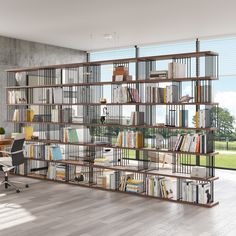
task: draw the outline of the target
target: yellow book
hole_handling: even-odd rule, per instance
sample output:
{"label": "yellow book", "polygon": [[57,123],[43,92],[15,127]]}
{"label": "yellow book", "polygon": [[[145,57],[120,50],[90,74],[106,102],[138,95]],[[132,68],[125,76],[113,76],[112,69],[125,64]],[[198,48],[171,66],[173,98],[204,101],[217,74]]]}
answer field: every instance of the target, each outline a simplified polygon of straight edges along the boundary
{"label": "yellow book", "polygon": [[135,135],[136,139],[136,145],[135,143],[136,148],[139,148],[139,137],[138,132],[137,130]]}
{"label": "yellow book", "polygon": [[179,127],[182,127],[182,111],[180,111],[179,116]]}
{"label": "yellow book", "polygon": [[30,147],[30,158],[35,158],[33,156],[34,150],[34,146],[32,144]]}
{"label": "yellow book", "polygon": [[119,132],[118,137],[118,146],[121,147],[122,147],[122,143],[123,139],[122,141],[123,137],[123,132]]}
{"label": "yellow book", "polygon": [[167,101],[167,92],[166,94],[167,90],[168,89],[164,88],[164,103],[168,102]]}
{"label": "yellow book", "polygon": [[53,159],[52,148],[50,148],[49,158],[52,162]]}
{"label": "yellow book", "polygon": [[185,144],[186,146],[187,139],[187,135],[185,135],[184,138],[183,144],[181,146],[181,151],[185,150],[184,149]]}
{"label": "yellow book", "polygon": [[22,133],[26,134],[25,135],[25,139],[27,140],[31,140],[31,138],[33,135],[33,127],[31,126],[25,126],[25,128],[24,126],[22,130],[24,131]]}
{"label": "yellow book", "polygon": [[196,117],[195,115],[196,119],[196,128],[199,128],[199,113],[200,112],[196,111]]}
{"label": "yellow book", "polygon": [[31,109],[27,109],[27,122],[32,122],[34,117],[34,111]]}

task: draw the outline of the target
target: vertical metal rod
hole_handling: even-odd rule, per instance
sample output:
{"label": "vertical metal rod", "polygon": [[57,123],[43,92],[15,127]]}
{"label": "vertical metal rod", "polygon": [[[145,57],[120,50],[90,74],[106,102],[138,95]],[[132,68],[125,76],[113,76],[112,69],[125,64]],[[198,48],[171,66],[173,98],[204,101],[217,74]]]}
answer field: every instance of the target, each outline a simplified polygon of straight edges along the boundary
{"label": "vertical metal rod", "polygon": [[[200,59],[197,55],[196,60],[196,77],[199,77],[200,73]],[[199,52],[200,50],[200,42],[198,38],[196,40],[196,52]],[[196,165],[199,166],[200,164],[200,155],[196,155]],[[200,85],[200,81],[196,81],[196,89],[197,93],[196,96],[198,96],[199,92],[198,94],[198,90]],[[200,109],[200,105],[196,105],[196,115],[197,115]],[[198,98],[197,101],[198,102],[199,102]],[[200,131],[196,131],[197,133]]]}
{"label": "vertical metal rod", "polygon": [[[137,60],[136,59],[135,66],[135,80],[138,80],[139,78],[139,65]],[[139,57],[139,49],[137,45],[135,45],[135,58],[138,59]],[[139,160],[140,152],[138,151],[136,151],[136,160]],[[135,109],[136,112],[140,111],[139,110],[139,105],[136,104]],[[138,91],[139,87],[138,82],[136,85],[136,88]]]}

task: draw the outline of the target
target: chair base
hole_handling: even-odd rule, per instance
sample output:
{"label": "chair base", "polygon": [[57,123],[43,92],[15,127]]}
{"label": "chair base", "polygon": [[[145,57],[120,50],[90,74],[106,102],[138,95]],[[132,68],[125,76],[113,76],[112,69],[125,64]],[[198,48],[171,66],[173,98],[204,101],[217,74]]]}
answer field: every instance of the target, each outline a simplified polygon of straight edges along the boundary
{"label": "chair base", "polygon": [[[17,191],[15,192],[20,193],[20,188],[14,184],[17,183],[15,184],[20,184],[24,185],[24,184],[23,182],[14,181],[10,181],[5,179],[6,180],[4,180],[0,183],[0,187],[1,185],[5,185],[5,189],[7,189],[8,187],[12,187]],[[25,184],[26,189],[27,188],[29,188],[29,185],[27,184]]]}

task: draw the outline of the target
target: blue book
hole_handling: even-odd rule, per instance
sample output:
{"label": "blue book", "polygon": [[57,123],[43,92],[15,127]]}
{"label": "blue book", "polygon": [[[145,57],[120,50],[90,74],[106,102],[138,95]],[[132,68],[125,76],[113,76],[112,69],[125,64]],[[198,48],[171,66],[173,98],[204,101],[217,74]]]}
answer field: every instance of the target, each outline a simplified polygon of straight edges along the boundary
{"label": "blue book", "polygon": [[53,160],[60,160],[58,161],[62,160],[62,153],[60,147],[56,146],[57,147],[52,147],[52,154]]}

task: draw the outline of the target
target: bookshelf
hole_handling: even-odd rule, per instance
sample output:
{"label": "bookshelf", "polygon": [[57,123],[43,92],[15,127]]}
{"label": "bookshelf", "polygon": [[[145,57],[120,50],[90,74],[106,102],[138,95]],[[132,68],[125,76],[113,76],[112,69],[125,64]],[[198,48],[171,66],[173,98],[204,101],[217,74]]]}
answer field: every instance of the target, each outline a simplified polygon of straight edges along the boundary
{"label": "bookshelf", "polygon": [[218,54],[210,51],[196,52],[145,57],[138,57],[138,48],[136,48],[136,57],[125,59],[68,64],[7,70],[6,102],[7,106],[7,121],[14,126],[14,132],[22,132],[26,133],[25,156],[25,164],[16,169],[16,174],[29,177],[92,188],[154,198],[174,202],[199,206],[212,207],[218,204],[214,196],[214,186],[216,179],[214,167],[216,153],[214,149],[214,133],[217,129],[217,112],[218,104],[213,101],[212,90],[212,82],[218,79]]}

